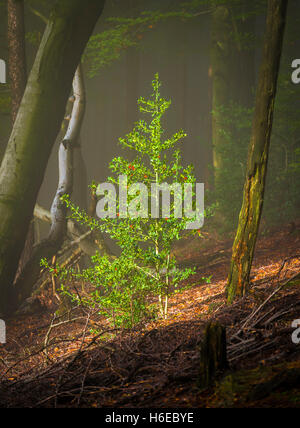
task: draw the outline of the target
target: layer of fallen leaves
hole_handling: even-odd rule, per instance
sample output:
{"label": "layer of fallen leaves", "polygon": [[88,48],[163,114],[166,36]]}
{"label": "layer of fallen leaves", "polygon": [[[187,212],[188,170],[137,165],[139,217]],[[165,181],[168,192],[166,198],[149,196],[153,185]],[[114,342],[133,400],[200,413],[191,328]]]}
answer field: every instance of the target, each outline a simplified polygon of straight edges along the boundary
{"label": "layer of fallen leaves", "polygon": [[[298,281],[284,286],[268,301],[268,296],[300,271],[300,259],[297,255],[300,237],[298,233],[288,234],[286,229],[259,240],[252,273],[252,287],[250,295],[229,307],[225,303],[225,290],[230,248],[230,243],[216,242],[215,248],[210,241],[205,249],[205,240],[195,240],[185,247],[183,260],[191,264],[191,252],[193,256],[193,264],[200,266],[193,280],[194,287],[172,297],[170,304],[170,315],[168,320],[151,322],[132,331],[113,331],[93,313],[87,313],[79,308],[68,315],[72,321],[65,317],[58,319],[52,317],[53,307],[37,315],[8,321],[8,344],[0,347],[0,406],[7,407],[196,407],[241,406],[243,402],[234,396],[233,401],[224,399],[224,385],[211,391],[200,392],[197,388],[200,343],[205,324],[212,319],[218,320],[227,327],[228,353],[232,373],[275,367],[283,362],[294,364],[300,359],[300,348],[291,341],[291,321],[300,318],[300,289]],[[212,276],[211,284],[203,284],[202,278]],[[257,383],[262,381],[261,375],[255,378]],[[266,400],[261,405],[273,405]],[[91,329],[96,329],[98,333],[91,334]]]}

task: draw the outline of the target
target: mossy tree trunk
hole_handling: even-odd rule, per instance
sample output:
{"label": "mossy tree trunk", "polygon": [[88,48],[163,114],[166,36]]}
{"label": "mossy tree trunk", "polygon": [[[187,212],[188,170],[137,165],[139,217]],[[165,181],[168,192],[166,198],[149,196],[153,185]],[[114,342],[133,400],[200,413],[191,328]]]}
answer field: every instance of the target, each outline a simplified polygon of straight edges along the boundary
{"label": "mossy tree trunk", "polygon": [[16,118],[23,95],[25,90],[27,79],[26,53],[25,50],[25,35],[24,12],[24,0],[8,0],[7,3],[8,29],[8,44],[9,60],[8,65],[11,93],[11,111],[12,123],[14,123]]}
{"label": "mossy tree trunk", "polygon": [[268,0],[267,23],[262,62],[257,90],[255,111],[248,157],[247,174],[244,189],[243,203],[240,214],[238,227],[233,247],[232,258],[227,290],[228,302],[232,303],[235,297],[245,295],[249,288],[250,274],[257,237],[263,206],[270,140],[272,130],[274,107],[283,41],[287,9],[288,0]]}
{"label": "mossy tree trunk", "polygon": [[39,48],[36,59],[29,78],[25,92],[0,169],[0,314],[7,314],[9,310],[9,297],[12,284],[23,248],[39,190],[42,182],[49,157],[63,119],[65,108],[70,92],[75,71],[87,42],[102,11],[105,0],[71,0],[59,0],[56,4],[52,12]]}
{"label": "mossy tree trunk", "polygon": [[[24,0],[8,0],[7,5],[8,27],[8,43],[9,65],[9,73],[11,96],[11,114],[12,124],[14,124],[24,93],[27,81],[27,68],[25,44],[25,30],[24,7]],[[23,251],[20,259],[16,279],[29,259],[31,255],[34,242],[34,224],[31,223]]]}

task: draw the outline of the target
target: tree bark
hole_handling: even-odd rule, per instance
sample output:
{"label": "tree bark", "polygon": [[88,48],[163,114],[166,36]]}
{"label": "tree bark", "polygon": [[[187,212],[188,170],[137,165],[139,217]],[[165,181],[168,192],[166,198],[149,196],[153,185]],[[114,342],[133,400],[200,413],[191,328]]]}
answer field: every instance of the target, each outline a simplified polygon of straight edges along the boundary
{"label": "tree bark", "polygon": [[245,295],[249,288],[250,274],[263,205],[271,132],[272,130],[274,107],[283,41],[287,9],[288,0],[269,0],[268,5],[266,30],[262,62],[257,90],[255,111],[249,150],[247,172],[244,190],[243,202],[240,214],[238,227],[233,247],[231,266],[228,281],[227,292],[228,302],[232,303],[235,297]]}
{"label": "tree bark", "polygon": [[218,376],[224,372],[228,367],[227,356],[226,329],[218,323],[209,323],[205,330],[204,339],[201,345],[200,360],[200,372],[198,382],[199,388],[204,389],[210,387],[216,378]]}
{"label": "tree bark", "polygon": [[[105,242],[101,233],[96,231],[92,231],[85,227],[69,219],[67,223],[67,228],[69,239],[74,241],[70,243],[70,245],[77,244],[83,253],[90,257],[94,256],[98,251],[100,255],[107,255],[114,258],[114,255]],[[49,211],[38,205],[35,206],[34,212],[34,216],[38,219],[42,221],[47,223],[51,223],[51,215]],[[95,213],[92,211],[88,214],[93,217]]]}
{"label": "tree bark", "polygon": [[14,123],[16,118],[23,95],[25,90],[27,79],[26,54],[25,49],[25,35],[24,12],[24,0],[8,0],[7,4],[8,14],[8,48],[9,54],[8,67],[10,82],[12,102],[11,105],[11,111],[12,123]]}
{"label": "tree bark", "polygon": [[67,210],[66,206],[61,200],[62,195],[72,194],[73,186],[73,162],[74,148],[79,137],[80,132],[85,110],[85,94],[83,82],[81,64],[76,71],[73,83],[74,103],[69,125],[64,138],[59,147],[59,152],[58,156],[59,164],[59,179],[57,191],[54,198],[51,209],[51,227],[48,237],[34,247],[32,255],[24,267],[14,285],[11,301],[13,310],[18,308],[26,298],[30,296],[34,286],[39,276],[40,270],[40,260],[44,258],[52,258],[60,249],[65,239],[67,228]]}
{"label": "tree bark", "polygon": [[[25,34],[24,11],[24,0],[8,0],[7,6],[8,12],[8,41],[9,63],[9,72],[11,96],[11,114],[12,124],[14,124],[25,89],[27,80],[26,50],[25,49]],[[19,263],[15,281],[29,259],[31,255],[34,242],[34,224],[31,222],[24,248]]]}
{"label": "tree bark", "polygon": [[28,82],[0,170],[0,301],[0,314],[9,313],[9,292],[16,272],[19,259],[23,248],[39,190],[42,182],[49,157],[64,116],[65,107],[70,92],[74,74],[86,44],[103,9],[105,0],[72,0],[59,0],[53,10],[40,45]]}
{"label": "tree bark", "polygon": [[74,186],[73,195],[72,199],[75,204],[85,210],[87,210],[88,206],[88,186],[87,169],[85,161],[83,156],[82,143],[81,138],[79,138],[77,143],[74,149]]}

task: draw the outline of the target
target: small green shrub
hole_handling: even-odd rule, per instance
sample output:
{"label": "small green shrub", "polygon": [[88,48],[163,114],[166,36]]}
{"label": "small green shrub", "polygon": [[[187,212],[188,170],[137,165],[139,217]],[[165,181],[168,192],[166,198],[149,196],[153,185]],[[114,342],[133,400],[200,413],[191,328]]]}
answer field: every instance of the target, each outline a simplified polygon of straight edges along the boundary
{"label": "small green shrub", "polygon": [[[166,217],[152,218],[148,204],[146,215],[137,217],[123,217],[118,200],[116,204],[117,212],[116,218],[107,211],[107,217],[99,220],[90,217],[71,202],[69,197],[63,197],[64,201],[70,209],[72,218],[93,229],[97,229],[109,235],[118,245],[121,255],[114,258],[97,254],[92,259],[92,267],[81,272],[60,270],[54,271],[43,259],[42,264],[61,277],[63,284],[63,292],[70,294],[74,300],[94,308],[107,317],[114,326],[130,327],[158,313],[165,319],[168,313],[168,300],[172,293],[176,292],[181,281],[190,277],[195,269],[180,269],[177,265],[176,260],[171,254],[172,244],[181,238],[182,233],[193,219],[185,217],[175,219],[175,198],[172,192],[170,200],[170,215]],[[130,148],[136,156],[130,161],[120,156],[112,160],[110,167],[113,174],[107,181],[115,185],[121,185],[120,177],[127,176],[128,188],[134,184],[143,183],[150,192],[152,183],[179,183],[183,191],[185,183],[196,184],[192,165],[185,168],[181,163],[180,150],[174,148],[186,135],[181,130],[170,138],[163,139],[164,130],[160,121],[171,103],[160,96],[160,85],[158,74],[153,81],[153,93],[150,99],[141,98],[138,102],[140,112],[150,116],[150,122],[142,120],[135,124],[133,131],[119,141],[124,148]],[[83,296],[70,292],[66,284],[72,278],[89,284],[93,287],[91,292]],[[134,204],[139,192],[137,187],[136,194],[128,194],[128,204]],[[93,184],[94,191],[100,188]],[[138,206],[138,210],[146,208]]]}

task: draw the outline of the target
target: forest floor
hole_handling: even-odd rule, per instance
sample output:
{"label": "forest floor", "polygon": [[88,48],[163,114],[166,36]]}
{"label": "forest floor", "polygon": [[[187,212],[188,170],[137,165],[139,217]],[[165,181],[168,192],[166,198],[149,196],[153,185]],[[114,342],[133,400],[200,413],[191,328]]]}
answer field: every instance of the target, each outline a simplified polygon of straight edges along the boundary
{"label": "forest floor", "polygon": [[[185,242],[183,247],[177,250],[181,264],[197,265],[197,273],[192,279],[192,287],[177,294],[170,300],[170,314],[167,320],[152,321],[132,331],[114,331],[97,316],[77,310],[70,314],[70,318],[52,318],[57,306],[56,298],[51,293],[51,287],[39,297],[41,304],[37,313],[18,317],[7,321],[7,345],[0,345],[0,407],[169,407],[300,407],[300,346],[292,342],[292,322],[300,317],[300,228],[285,227],[280,230],[274,230],[259,239],[252,271],[250,295],[227,307],[225,301],[225,289],[231,250],[231,242],[225,242],[211,235]],[[227,328],[228,359],[231,366],[228,372],[223,374],[209,390],[200,391],[197,386],[200,353],[199,349],[205,326],[211,320],[217,320]],[[203,278],[212,277],[208,284]]]}

